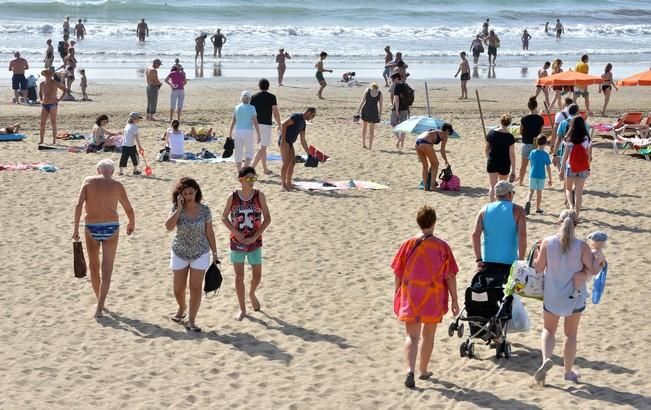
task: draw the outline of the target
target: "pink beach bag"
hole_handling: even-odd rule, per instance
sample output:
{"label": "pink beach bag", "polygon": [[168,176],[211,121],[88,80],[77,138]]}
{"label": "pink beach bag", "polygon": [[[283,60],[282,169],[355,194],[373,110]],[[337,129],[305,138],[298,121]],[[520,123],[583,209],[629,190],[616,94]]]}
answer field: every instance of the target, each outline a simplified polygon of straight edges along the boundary
{"label": "pink beach bag", "polygon": [[439,187],[441,190],[454,191],[460,191],[461,186],[460,183],[460,179],[457,175],[453,175],[449,181],[441,181]]}

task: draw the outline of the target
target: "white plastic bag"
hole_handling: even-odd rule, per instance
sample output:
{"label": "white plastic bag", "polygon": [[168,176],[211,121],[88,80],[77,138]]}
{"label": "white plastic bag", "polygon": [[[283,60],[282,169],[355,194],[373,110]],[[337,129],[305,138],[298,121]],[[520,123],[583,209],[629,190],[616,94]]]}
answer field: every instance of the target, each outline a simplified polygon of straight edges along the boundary
{"label": "white plastic bag", "polygon": [[512,316],[508,330],[511,332],[528,332],[530,329],[530,322],[527,311],[521,299],[517,295],[513,295],[512,310],[511,316]]}

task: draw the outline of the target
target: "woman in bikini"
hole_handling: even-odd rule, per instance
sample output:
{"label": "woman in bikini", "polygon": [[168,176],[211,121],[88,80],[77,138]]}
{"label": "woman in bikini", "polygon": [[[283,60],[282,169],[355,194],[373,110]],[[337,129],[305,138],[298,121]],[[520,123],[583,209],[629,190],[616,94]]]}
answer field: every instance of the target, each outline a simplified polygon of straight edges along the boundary
{"label": "woman in bikini", "polygon": [[[550,109],[553,109],[555,103],[558,102],[559,110],[562,110],[561,104],[562,104],[561,96],[564,94],[563,90],[564,86],[553,86],[552,88],[554,92],[554,97],[550,105]],[[558,59],[553,61],[551,68],[552,68],[552,75],[557,74],[563,72],[562,65],[562,60]]]}
{"label": "woman in bikini", "polygon": [[612,71],[612,64],[608,63],[605,67],[604,72],[601,77],[604,81],[599,90],[599,94],[603,92],[604,96],[604,103],[602,111],[602,116],[605,116],[613,86],[615,90],[619,90],[618,89],[613,80]]}
{"label": "woman in bikini", "polygon": [[430,130],[420,134],[416,141],[416,151],[422,166],[422,183],[425,191],[431,191],[433,187],[437,186],[436,178],[438,170],[439,162],[436,154],[434,150],[434,145],[440,145],[440,152],[446,166],[449,166],[447,155],[445,149],[448,139],[454,132],[450,123],[444,123],[440,130]]}

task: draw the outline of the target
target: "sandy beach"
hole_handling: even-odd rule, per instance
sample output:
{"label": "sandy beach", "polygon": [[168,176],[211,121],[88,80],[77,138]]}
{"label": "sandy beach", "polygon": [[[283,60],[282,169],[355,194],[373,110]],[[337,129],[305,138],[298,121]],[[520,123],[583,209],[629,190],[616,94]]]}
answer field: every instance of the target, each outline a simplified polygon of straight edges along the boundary
{"label": "sandy beach", "polygon": [[[501,113],[510,112],[516,119],[526,113],[526,100],[534,90],[533,81],[469,81],[470,100],[460,102],[458,81],[429,82],[432,115],[450,122],[462,137],[447,144],[452,169],[461,179],[461,193],[419,192],[420,166],[409,138],[404,152],[397,152],[388,124],[380,127],[372,151],[362,150],[358,125],[351,122],[365,88],[347,87],[331,78],[322,102],[315,99],[316,81],[289,79],[286,87],[270,89],[278,98],[282,118],[313,105],[318,115],[307,129],[307,140],[332,158],[314,170],[297,165],[295,177],[300,180],[368,180],[388,184],[389,190],[354,190],[331,193],[280,191],[280,162],[269,163],[275,175],[261,177],[256,186],[266,194],[273,220],[264,238],[263,282],[258,294],[263,308],[240,323],[231,319],[237,308],[232,267],[228,262],[228,233],[218,220],[228,195],[238,187],[233,164],[157,163],[154,156],[162,146],[160,135],[168,127],[169,87],[162,87],[157,122],[142,122],[139,134],[154,174],[150,177],[116,177],[126,188],[136,213],[136,232],[128,238],[123,228],[107,306],[110,312],[102,321],[92,318],[94,299],[89,280],[74,279],[71,240],[74,204],[83,178],[95,174],[95,164],[105,156],[117,161],[120,155],[37,151],[40,108],[0,104],[0,126],[20,121],[28,138],[22,142],[0,142],[0,162],[48,162],[60,168],[55,174],[36,171],[0,171],[2,191],[0,254],[4,286],[0,298],[0,378],[3,388],[0,409],[175,408],[338,408],[651,408],[651,383],[646,358],[651,336],[645,316],[651,305],[641,280],[649,268],[645,247],[651,239],[651,191],[644,185],[651,163],[626,155],[615,155],[610,141],[597,136],[591,176],[587,182],[579,236],[598,229],[608,232],[609,283],[600,305],[588,305],[580,326],[577,365],[584,380],[579,385],[563,381],[560,332],[557,336],[554,364],[544,388],[533,387],[532,374],[540,364],[541,302],[525,299],[531,321],[531,332],[511,335],[513,358],[494,359],[494,350],[478,345],[476,359],[459,358],[459,338],[446,335],[451,313],[438,328],[431,366],[434,376],[411,391],[403,386],[405,366],[403,355],[404,328],[391,311],[394,282],[390,261],[403,239],[418,232],[414,214],[421,204],[433,205],[439,215],[435,233],[449,243],[459,264],[458,285],[460,298],[475,272],[470,237],[476,213],[488,200],[483,136],[474,94],[478,88],[487,125],[496,124]],[[174,182],[184,175],[196,178],[213,213],[225,282],[219,295],[203,301],[197,320],[205,332],[191,335],[168,318],[176,309],[169,266],[170,233],[164,231]],[[59,130],[88,133],[99,113],[110,116],[109,130],[122,130],[130,111],[146,111],[144,81],[89,81],[90,102],[62,102],[59,107]],[[256,82],[250,79],[207,79],[188,83],[182,127],[209,126],[227,136],[232,109],[243,89],[257,90]],[[527,217],[529,242],[556,232],[555,218],[563,208],[561,186],[555,174],[554,186],[543,193],[544,214]],[[620,112],[650,109],[651,89],[627,88],[613,94],[609,109],[611,118],[591,117],[590,122],[612,122]],[[415,83],[414,114],[426,114],[422,81]],[[186,144],[186,151],[199,152],[203,147],[221,153],[222,142]],[[597,112],[604,100],[592,87],[593,111]],[[515,202],[524,204],[527,188],[518,188]],[[6,84],[0,91],[9,97]]]}

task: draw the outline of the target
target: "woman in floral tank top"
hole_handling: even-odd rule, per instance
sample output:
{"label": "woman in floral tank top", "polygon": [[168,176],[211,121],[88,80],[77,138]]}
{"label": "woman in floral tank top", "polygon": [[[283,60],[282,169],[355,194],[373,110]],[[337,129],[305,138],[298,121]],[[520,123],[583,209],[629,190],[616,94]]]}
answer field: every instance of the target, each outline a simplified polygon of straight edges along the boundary
{"label": "woman in floral tank top", "polygon": [[256,297],[255,292],[261,280],[262,268],[262,234],[271,222],[271,218],[264,194],[253,188],[257,178],[254,167],[247,166],[242,168],[238,174],[242,189],[234,191],[227,201],[221,220],[231,233],[230,240],[230,259],[234,266],[236,291],[240,310],[235,316],[235,320],[242,320],[246,315],[244,275],[244,264],[246,259],[252,268],[252,277],[249,292],[250,301],[254,311],[260,310],[260,303]]}
{"label": "woman in floral tank top", "polygon": [[210,256],[212,251],[212,262],[219,263],[216,250],[215,234],[213,230],[211,212],[208,206],[201,204],[202,194],[200,187],[194,179],[184,177],[179,180],[172,195],[173,208],[165,224],[168,231],[176,229],[171,248],[171,257],[170,266],[174,274],[174,293],[178,306],[177,312],[171,319],[178,323],[182,323],[186,315],[186,290],[189,271],[189,286],[190,290],[189,309],[189,317],[185,325],[189,331],[199,332],[202,330],[194,323],[201,303],[204,273],[212,265]]}

